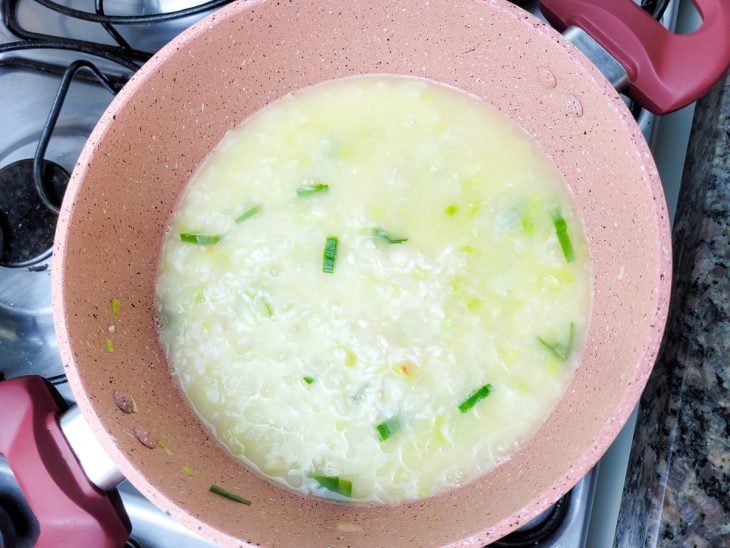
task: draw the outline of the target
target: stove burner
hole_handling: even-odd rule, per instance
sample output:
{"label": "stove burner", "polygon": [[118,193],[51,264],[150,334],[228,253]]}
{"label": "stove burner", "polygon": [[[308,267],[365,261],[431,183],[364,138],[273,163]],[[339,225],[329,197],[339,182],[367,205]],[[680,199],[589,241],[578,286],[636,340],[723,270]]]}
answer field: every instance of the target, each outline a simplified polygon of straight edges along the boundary
{"label": "stove burner", "polygon": [[[0,265],[11,267],[27,266],[48,256],[52,245],[57,215],[47,208],[41,200],[35,188],[32,158],[14,162],[0,169],[0,229],[2,233],[1,244]],[[42,167],[42,182],[45,195],[56,204],[60,204],[69,176],[65,169],[54,162],[44,161]]]}
{"label": "stove burner", "polygon": [[570,505],[570,501],[571,491],[558,500],[547,512],[544,516],[540,516],[539,522],[533,525],[532,522],[497,541],[489,545],[490,547],[505,548],[519,548],[537,546],[542,542],[547,541],[560,526],[567,515]]}

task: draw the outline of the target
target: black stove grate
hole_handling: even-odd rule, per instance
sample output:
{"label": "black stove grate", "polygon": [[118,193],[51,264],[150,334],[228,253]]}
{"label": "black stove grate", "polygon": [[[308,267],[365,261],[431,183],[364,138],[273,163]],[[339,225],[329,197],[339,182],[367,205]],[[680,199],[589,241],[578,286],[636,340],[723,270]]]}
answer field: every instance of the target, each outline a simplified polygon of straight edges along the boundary
{"label": "black stove grate", "polygon": [[[42,129],[33,158],[15,162],[0,169],[0,185],[7,200],[0,200],[0,265],[8,267],[27,267],[50,257],[56,218],[69,175],[59,166],[45,158],[48,146],[73,80],[89,82],[99,85],[115,95],[153,53],[133,49],[117,30],[114,25],[148,25],[175,20],[204,13],[228,3],[232,0],[211,0],[189,8],[169,12],[139,15],[110,15],[105,12],[103,0],[95,0],[95,12],[86,12],[70,8],[48,0],[28,0],[67,17],[101,25],[117,45],[110,45],[35,32],[22,26],[17,17],[19,0],[1,0],[4,25],[19,40],[0,45],[0,54],[25,53],[37,50],[64,50],[83,56],[65,65],[53,64],[21,56],[11,55],[0,58],[0,67],[9,70],[25,70],[61,76],[59,86]],[[99,59],[118,68],[119,73],[100,68]]]}
{"label": "black stove grate", "polygon": [[[95,0],[95,12],[81,11],[58,4],[50,0],[24,0],[35,2],[48,9],[74,19],[101,25],[118,45],[109,45],[64,37],[54,36],[29,30],[23,27],[17,19],[17,8],[20,0],[2,0],[2,7],[4,24],[11,33],[22,40],[21,44],[35,43],[50,44],[46,47],[70,50],[105,58],[116,62],[122,60],[133,63],[132,69],[137,69],[152,56],[152,53],[137,50],[131,47],[114,26],[117,25],[145,25],[175,20],[207,12],[230,2],[232,0],[210,0],[193,7],[169,12],[139,15],[110,15],[105,12],[103,0]],[[0,53],[7,50],[0,48]]]}

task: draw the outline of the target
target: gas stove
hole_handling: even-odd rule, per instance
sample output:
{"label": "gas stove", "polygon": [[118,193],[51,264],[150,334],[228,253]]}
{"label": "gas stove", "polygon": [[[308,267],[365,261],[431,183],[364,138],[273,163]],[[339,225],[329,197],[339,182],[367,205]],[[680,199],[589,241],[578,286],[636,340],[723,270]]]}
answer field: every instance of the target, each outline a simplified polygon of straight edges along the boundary
{"label": "gas stove", "polygon": [[[55,342],[50,293],[51,250],[58,206],[76,159],[96,122],[117,92],[150,55],[193,22],[231,0],[215,0],[203,3],[195,0],[116,0],[112,15],[106,14],[103,1],[66,0],[62,5],[48,0],[2,0],[3,24],[0,28],[0,239],[0,379],[39,374],[52,383],[69,403],[74,400],[65,378]],[[561,500],[518,531],[497,542],[493,546],[534,546],[571,548],[611,545],[634,421],[630,421],[606,457]],[[128,546],[213,546],[160,511],[125,481],[118,488],[133,527]],[[631,110],[655,153],[672,214],[675,209],[678,184],[677,153],[665,153],[673,147],[685,151],[691,113],[659,120],[637,107]],[[7,545],[31,546],[38,533],[38,526],[9,467],[0,454],[0,529]],[[674,28],[680,10],[680,0],[643,0],[642,6],[669,28]],[[539,16],[535,1],[516,2]]]}

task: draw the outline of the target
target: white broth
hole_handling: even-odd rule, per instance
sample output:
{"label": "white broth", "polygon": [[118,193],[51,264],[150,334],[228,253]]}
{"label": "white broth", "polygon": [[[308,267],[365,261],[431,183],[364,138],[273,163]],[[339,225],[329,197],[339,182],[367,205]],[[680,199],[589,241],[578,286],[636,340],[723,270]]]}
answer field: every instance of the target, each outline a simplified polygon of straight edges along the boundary
{"label": "white broth", "polygon": [[193,177],[172,219],[161,260],[157,290],[161,337],[173,371],[195,411],[231,452],[262,475],[302,492],[336,499],[392,503],[427,496],[468,482],[506,459],[542,424],[574,373],[587,323],[590,295],[588,250],[573,203],[555,166],[522,129],[486,103],[453,88],[411,77],[365,76],[323,83],[276,101],[227,134]]}

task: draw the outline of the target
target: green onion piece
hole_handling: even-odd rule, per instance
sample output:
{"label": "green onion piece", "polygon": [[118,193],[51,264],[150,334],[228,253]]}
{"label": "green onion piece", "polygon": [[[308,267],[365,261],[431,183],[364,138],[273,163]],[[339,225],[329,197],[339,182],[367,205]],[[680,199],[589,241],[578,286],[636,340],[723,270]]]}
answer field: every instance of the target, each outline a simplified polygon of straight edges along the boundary
{"label": "green onion piece", "polygon": [[308,197],[313,195],[317,193],[328,192],[329,190],[329,185],[327,184],[320,183],[318,184],[304,186],[297,188],[297,196],[302,197]]}
{"label": "green onion piece", "polygon": [[366,388],[367,390],[368,384],[363,384],[351,398],[353,401],[357,401],[361,400],[364,395]]}
{"label": "green onion piece", "polygon": [[553,215],[554,227],[564,256],[567,262],[572,262],[574,259],[574,253],[571,241],[567,231],[567,224],[560,211],[556,211]]}
{"label": "green onion piece", "polygon": [[209,491],[213,493],[224,497],[242,504],[249,505],[251,504],[251,501],[238,495],[224,489],[214,483],[210,485]]}
{"label": "green onion piece", "polygon": [[558,359],[564,362],[567,356],[561,343],[549,343],[540,337],[538,337],[538,342],[546,349]]}
{"label": "green onion piece", "polygon": [[357,357],[355,353],[350,349],[349,348],[345,348],[345,364],[349,367],[353,367],[356,365],[357,361]]}
{"label": "green onion piece", "polygon": [[165,444],[164,440],[160,438],[160,439],[157,440],[157,447],[161,448],[166,454],[168,456],[173,456],[174,452]]}
{"label": "green onion piece", "polygon": [[521,225],[524,231],[528,234],[533,234],[535,230],[535,226],[533,221],[527,214],[523,214],[521,218]]}
{"label": "green onion piece", "polygon": [[109,353],[113,353],[115,350],[112,339],[106,337],[105,342],[106,349]]}
{"label": "green onion piece", "polygon": [[273,310],[269,302],[265,301],[267,300],[262,300],[262,305],[264,309],[266,316],[270,318],[273,316]]}
{"label": "green onion piece", "polygon": [[114,297],[111,302],[112,312],[113,316],[119,316],[120,314],[120,308],[121,304],[120,299]]}
{"label": "green onion piece", "polygon": [[399,244],[408,241],[408,238],[404,237],[395,237],[388,234],[384,229],[378,227],[373,229],[373,233],[375,237],[389,244]]}
{"label": "green onion piece", "polygon": [[270,303],[265,297],[261,296],[261,292],[250,289],[246,289],[244,293],[250,300],[254,310],[264,315],[269,318],[273,317],[273,308]]}
{"label": "green onion piece", "polygon": [[559,361],[566,361],[569,356],[572,347],[574,335],[574,323],[570,323],[568,340],[566,344],[556,343],[550,343],[538,336],[538,342],[555,356]]}
{"label": "green onion piece", "polygon": [[309,477],[318,482],[320,486],[328,490],[342,495],[348,497],[352,497],[352,481],[336,476],[314,475],[309,475]]}
{"label": "green onion piece", "polygon": [[244,212],[237,217],[234,221],[237,225],[243,222],[257,214],[261,210],[261,206],[254,206]]}
{"label": "green onion piece", "polygon": [[327,238],[326,243],[323,254],[323,273],[333,273],[335,265],[336,257],[337,253],[338,241],[337,237],[331,236]]}
{"label": "green onion piece", "polygon": [[455,204],[450,204],[450,205],[446,207],[444,211],[446,215],[451,216],[455,215],[457,213],[458,209],[457,205]]}
{"label": "green onion piece", "polygon": [[204,235],[185,233],[181,233],[180,237],[183,242],[195,244],[200,245],[211,245],[216,243],[221,240],[222,236],[218,235]]}
{"label": "green onion piece", "polygon": [[481,400],[487,397],[491,393],[492,389],[491,384],[486,384],[473,392],[471,395],[458,405],[458,408],[462,414],[471,409],[477,403]]}
{"label": "green onion piece", "polygon": [[195,291],[193,296],[196,303],[201,303],[205,302],[205,296],[202,288],[198,287]]}
{"label": "green onion piece", "polygon": [[315,378],[309,375],[307,375],[303,377],[304,382],[311,385],[311,384],[315,382]]}
{"label": "green onion piece", "polygon": [[378,434],[380,441],[385,441],[400,430],[401,426],[401,422],[400,417],[396,416],[381,423],[376,426],[375,428]]}

